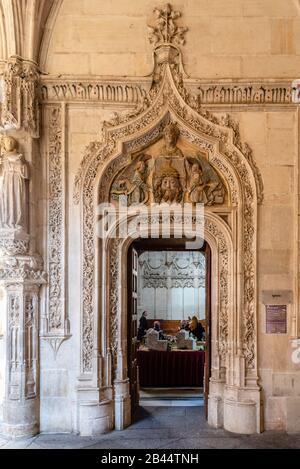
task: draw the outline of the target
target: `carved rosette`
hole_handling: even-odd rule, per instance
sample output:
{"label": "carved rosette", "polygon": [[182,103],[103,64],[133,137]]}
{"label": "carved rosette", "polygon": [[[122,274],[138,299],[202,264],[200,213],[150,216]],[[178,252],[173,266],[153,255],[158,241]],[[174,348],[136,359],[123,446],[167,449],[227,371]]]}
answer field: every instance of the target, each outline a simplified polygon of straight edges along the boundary
{"label": "carved rosette", "polygon": [[13,128],[18,129],[23,128],[30,133],[32,137],[39,138],[39,108],[38,97],[39,75],[38,67],[35,62],[29,61],[13,55],[7,62],[3,80],[3,93],[4,95],[1,122],[4,128]]}

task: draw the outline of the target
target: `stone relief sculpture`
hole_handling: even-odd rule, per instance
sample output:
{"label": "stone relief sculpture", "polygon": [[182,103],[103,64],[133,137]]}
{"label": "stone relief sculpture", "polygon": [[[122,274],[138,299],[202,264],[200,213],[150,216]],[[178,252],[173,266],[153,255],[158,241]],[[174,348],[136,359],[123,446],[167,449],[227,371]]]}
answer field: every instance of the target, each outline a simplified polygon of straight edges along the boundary
{"label": "stone relief sculpture", "polygon": [[217,173],[207,160],[200,155],[195,158],[186,158],[185,162],[187,171],[189,178],[188,193],[190,202],[199,203],[203,203],[207,205],[220,204],[224,203],[225,189],[221,180]]}
{"label": "stone relief sculpture", "polygon": [[185,156],[183,152],[177,145],[180,134],[180,131],[176,123],[168,123],[163,132],[163,145],[158,156],[141,154],[119,173],[112,185],[110,193],[112,200],[117,200],[121,197],[127,197],[127,205],[154,203],[160,204],[165,203],[169,204],[186,202],[195,203],[202,203],[206,205],[223,204],[225,199],[226,190],[218,174],[205,157],[200,154],[193,156]]}
{"label": "stone relief sculpture", "polygon": [[166,161],[166,163],[160,170],[155,173],[153,185],[153,189],[154,201],[157,203],[178,203],[182,201],[183,195],[183,189],[180,182],[180,178],[179,174],[176,169],[171,166],[170,161]]}
{"label": "stone relief sculpture", "polygon": [[118,200],[120,196],[127,197],[127,204],[130,205],[141,203],[147,203],[149,196],[149,188],[146,182],[148,170],[146,161],[147,157],[144,155],[141,156],[146,159],[140,159],[132,164],[129,171],[125,172],[124,177],[119,177],[113,186],[111,191],[111,195],[114,200]]}
{"label": "stone relief sculpture", "polygon": [[3,138],[1,145],[4,151],[0,161],[0,229],[8,230],[26,231],[26,218],[27,206],[26,181],[29,177],[27,164],[24,159],[22,154],[17,151],[17,141],[12,137],[7,136]]}

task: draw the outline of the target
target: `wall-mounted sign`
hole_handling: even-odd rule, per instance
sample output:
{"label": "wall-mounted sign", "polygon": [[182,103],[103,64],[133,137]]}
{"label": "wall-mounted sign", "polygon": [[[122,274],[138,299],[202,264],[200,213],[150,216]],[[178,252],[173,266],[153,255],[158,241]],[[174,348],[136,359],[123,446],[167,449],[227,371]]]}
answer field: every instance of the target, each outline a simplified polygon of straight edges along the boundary
{"label": "wall-mounted sign", "polygon": [[281,334],[287,333],[287,305],[272,304],[274,305],[266,305],[266,333],[276,333]]}

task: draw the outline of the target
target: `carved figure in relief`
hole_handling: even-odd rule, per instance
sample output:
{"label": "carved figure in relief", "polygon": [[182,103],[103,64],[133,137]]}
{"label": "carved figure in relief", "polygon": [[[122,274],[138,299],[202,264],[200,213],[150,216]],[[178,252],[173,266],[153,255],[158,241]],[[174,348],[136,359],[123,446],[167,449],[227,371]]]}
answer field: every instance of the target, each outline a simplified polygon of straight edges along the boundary
{"label": "carved figure in relief", "polygon": [[225,188],[218,174],[203,155],[198,154],[194,156],[185,156],[177,144],[179,139],[180,131],[176,123],[170,122],[164,129],[163,136],[164,142],[157,155],[140,155],[118,174],[112,186],[110,193],[112,199],[117,200],[122,196],[127,196],[127,205],[152,203],[179,203],[183,202],[200,203],[207,205],[220,204],[224,203]]}
{"label": "carved figure in relief", "polygon": [[183,154],[181,150],[177,145],[177,143],[180,133],[180,131],[176,123],[169,123],[165,128],[163,133],[164,141],[164,145],[162,149],[161,154],[165,156],[178,156],[183,157]]}
{"label": "carved figure in relief", "polygon": [[183,195],[183,189],[180,180],[179,174],[176,169],[172,167],[170,161],[167,161],[164,167],[161,168],[159,172],[156,172],[153,181],[153,189],[154,201],[157,203],[178,203],[182,201]]}
{"label": "carved figure in relief", "polygon": [[202,172],[198,164],[194,163],[191,168],[189,185],[189,189],[188,187],[190,201],[194,203],[203,203],[203,204],[207,203],[207,198],[204,190],[205,184],[203,183]]}
{"label": "carved figure in relief", "polygon": [[146,182],[147,176],[147,165],[145,159],[140,159],[134,164],[132,174],[126,174],[127,177],[122,177],[115,182],[112,187],[111,194],[114,199],[117,199],[121,196],[127,196],[127,204],[130,205],[142,203],[147,203],[149,196],[149,188]]}
{"label": "carved figure in relief", "polygon": [[3,147],[4,151],[0,161],[0,228],[7,229],[25,230],[26,226],[26,209],[27,205],[26,186],[26,180],[29,178],[27,165],[23,158],[22,154],[17,151],[17,143],[15,139],[11,137],[4,137],[1,146]]}
{"label": "carved figure in relief", "polygon": [[190,201],[195,203],[200,202],[206,205],[220,204],[224,203],[225,189],[221,180],[217,173],[207,160],[199,154],[195,157],[188,157],[186,160],[186,168],[189,178],[189,186],[188,190]]}

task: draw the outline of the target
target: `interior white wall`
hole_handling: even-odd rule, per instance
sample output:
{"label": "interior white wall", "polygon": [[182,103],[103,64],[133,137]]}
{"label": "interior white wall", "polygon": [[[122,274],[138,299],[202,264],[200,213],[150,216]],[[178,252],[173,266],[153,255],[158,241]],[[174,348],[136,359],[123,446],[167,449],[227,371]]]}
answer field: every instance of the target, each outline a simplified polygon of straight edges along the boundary
{"label": "interior white wall", "polygon": [[195,315],[204,320],[205,314],[205,258],[204,254],[200,252],[184,251],[145,251],[139,257],[138,286],[138,313],[140,317],[143,311],[148,310],[148,319],[180,320]]}

